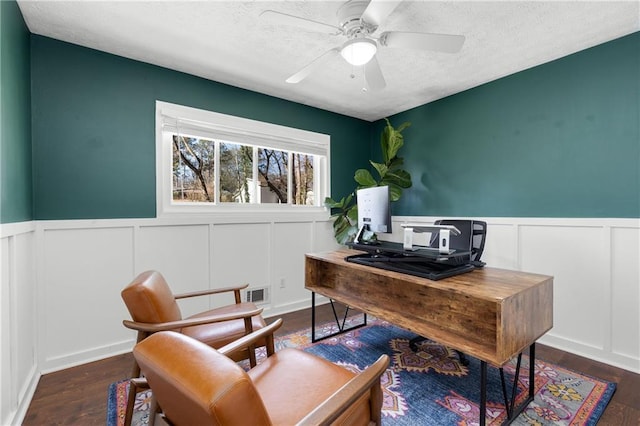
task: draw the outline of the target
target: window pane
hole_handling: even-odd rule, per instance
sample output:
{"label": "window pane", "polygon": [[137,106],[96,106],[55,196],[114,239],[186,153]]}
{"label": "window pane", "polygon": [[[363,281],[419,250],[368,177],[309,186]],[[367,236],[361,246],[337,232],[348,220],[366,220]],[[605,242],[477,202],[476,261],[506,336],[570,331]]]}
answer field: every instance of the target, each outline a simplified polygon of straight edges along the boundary
{"label": "window pane", "polygon": [[202,139],[173,135],[173,200],[184,202],[214,202],[214,151],[215,145],[213,141]]}
{"label": "window pane", "polygon": [[314,156],[306,154],[292,153],[292,203],[296,205],[314,205],[314,196],[313,192],[314,184]]}
{"label": "window pane", "polygon": [[250,203],[252,199],[252,194],[253,190],[252,183],[253,155],[253,147],[223,142],[220,145],[220,201],[230,203]]}
{"label": "window pane", "polygon": [[288,184],[287,168],[288,154],[284,151],[262,148],[258,148],[258,167],[259,177],[260,203],[278,203],[287,204],[287,182]]}
{"label": "window pane", "polygon": [[275,210],[318,214],[328,212],[322,206],[328,187],[330,137],[326,135],[198,109],[157,101],[156,110],[157,185],[158,189],[158,217],[187,213],[201,214],[205,212],[226,214],[230,212],[247,212],[258,214]]}

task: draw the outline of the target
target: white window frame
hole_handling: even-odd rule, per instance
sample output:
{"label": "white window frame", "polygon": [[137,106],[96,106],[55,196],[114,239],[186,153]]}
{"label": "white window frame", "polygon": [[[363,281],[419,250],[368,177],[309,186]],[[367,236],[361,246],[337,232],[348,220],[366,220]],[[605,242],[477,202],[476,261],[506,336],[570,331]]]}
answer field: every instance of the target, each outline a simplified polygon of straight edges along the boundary
{"label": "white window frame", "polygon": [[[283,126],[170,103],[156,100],[156,195],[157,217],[202,214],[221,214],[254,212],[258,214],[269,212],[307,214],[329,213],[324,204],[325,197],[329,196],[330,180],[330,135]],[[172,135],[178,133],[215,140],[221,140],[247,145],[256,145],[289,152],[300,152],[314,155],[314,206],[294,205],[289,203],[285,204],[265,203],[211,203],[175,202],[172,197],[173,151]],[[216,167],[216,180],[219,181],[219,171]],[[255,160],[254,168],[258,167]]]}

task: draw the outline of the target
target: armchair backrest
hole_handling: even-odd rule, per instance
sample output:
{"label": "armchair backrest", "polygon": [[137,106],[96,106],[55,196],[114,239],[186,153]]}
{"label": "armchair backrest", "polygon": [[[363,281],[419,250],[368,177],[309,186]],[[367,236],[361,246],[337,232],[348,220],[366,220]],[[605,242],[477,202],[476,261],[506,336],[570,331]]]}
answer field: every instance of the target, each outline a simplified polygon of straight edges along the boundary
{"label": "armchair backrest", "polygon": [[182,316],[178,305],[170,288],[161,274],[156,271],[147,271],[140,274],[129,284],[122,290],[121,295],[133,320],[137,322],[148,323],[158,323],[182,320]]}
{"label": "armchair backrest", "polygon": [[175,332],[160,332],[154,334],[135,346],[133,353],[167,419],[176,426],[187,425],[270,425],[271,423],[263,402],[247,373],[233,361],[216,350],[196,340]]}

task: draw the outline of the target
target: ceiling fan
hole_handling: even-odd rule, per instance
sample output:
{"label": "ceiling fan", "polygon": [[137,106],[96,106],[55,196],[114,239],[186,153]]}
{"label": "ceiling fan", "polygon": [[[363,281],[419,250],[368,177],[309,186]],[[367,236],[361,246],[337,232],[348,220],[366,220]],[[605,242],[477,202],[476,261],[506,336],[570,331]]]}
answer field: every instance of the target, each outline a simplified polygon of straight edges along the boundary
{"label": "ceiling fan", "polygon": [[427,50],[455,53],[460,50],[465,40],[465,36],[457,35],[392,31],[386,31],[374,37],[374,34],[380,25],[403,0],[349,0],[337,10],[338,25],[333,25],[272,10],[264,10],[260,16],[273,24],[291,25],[314,31],[346,36],[348,40],[340,46],[332,48],[289,77],[286,83],[299,83],[329,60],[340,55],[351,65],[364,67],[365,82],[371,90],[382,90],[386,83],[376,56],[377,48],[382,47]]}

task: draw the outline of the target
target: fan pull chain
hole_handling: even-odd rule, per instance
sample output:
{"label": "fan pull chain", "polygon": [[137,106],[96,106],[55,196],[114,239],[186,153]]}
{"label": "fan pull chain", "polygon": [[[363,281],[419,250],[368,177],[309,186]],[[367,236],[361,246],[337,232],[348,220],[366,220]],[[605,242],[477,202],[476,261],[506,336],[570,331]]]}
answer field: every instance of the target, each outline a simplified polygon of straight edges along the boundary
{"label": "fan pull chain", "polygon": [[369,91],[368,90],[366,83],[365,66],[363,66],[361,67],[362,71],[362,87],[361,91],[365,93]]}

